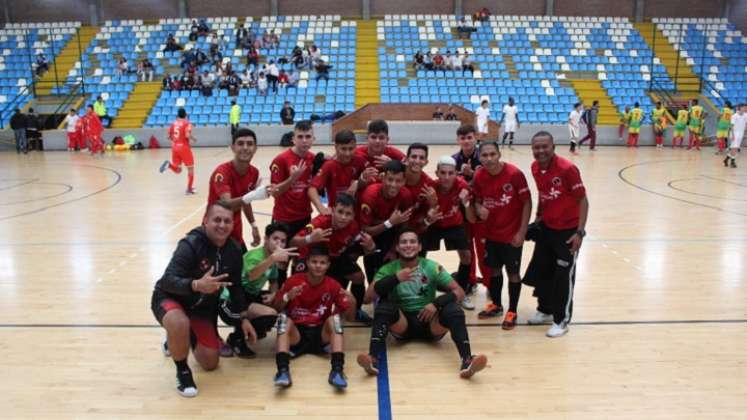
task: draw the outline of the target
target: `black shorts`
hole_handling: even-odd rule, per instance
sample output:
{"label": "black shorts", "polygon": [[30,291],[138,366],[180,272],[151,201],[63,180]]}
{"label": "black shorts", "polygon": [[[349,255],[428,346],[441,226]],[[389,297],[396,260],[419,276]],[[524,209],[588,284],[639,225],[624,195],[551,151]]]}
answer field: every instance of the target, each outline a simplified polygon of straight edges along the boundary
{"label": "black shorts", "polygon": [[292,357],[297,357],[303,354],[324,354],[329,353],[329,343],[324,343],[322,339],[322,334],[323,326],[315,326],[295,325],[299,332],[300,338],[298,343],[290,347],[290,352]]}
{"label": "black shorts", "polygon": [[283,223],[287,227],[288,231],[288,242],[298,233],[307,226],[310,222],[311,218],[307,216],[307,218],[291,222],[284,222],[276,220],[273,220],[273,223]]}
{"label": "black shorts", "polygon": [[486,240],[485,248],[486,250],[486,257],[485,259],[486,265],[494,269],[501,270],[505,265],[507,274],[519,274],[522,252],[522,247],[515,247],[510,244]]}
{"label": "black shorts", "polygon": [[402,312],[406,318],[408,326],[405,332],[401,335],[393,333],[390,335],[399,340],[410,340],[414,339],[432,341],[438,341],[444,337],[445,333],[437,336],[433,335],[430,328],[430,323],[425,323],[418,319],[418,312]]}
{"label": "black shorts", "polygon": [[469,243],[465,225],[459,225],[453,227],[443,228],[439,228],[435,226],[431,226],[426,232],[423,238],[423,249],[427,251],[436,251],[440,249],[440,243],[443,238],[447,251],[458,250],[469,250]]}

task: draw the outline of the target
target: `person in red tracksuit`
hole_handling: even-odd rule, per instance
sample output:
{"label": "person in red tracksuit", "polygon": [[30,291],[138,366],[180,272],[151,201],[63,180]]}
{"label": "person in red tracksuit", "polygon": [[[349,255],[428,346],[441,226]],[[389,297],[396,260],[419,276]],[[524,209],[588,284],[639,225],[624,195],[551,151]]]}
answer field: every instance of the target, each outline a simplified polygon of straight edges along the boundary
{"label": "person in red tracksuit", "polygon": [[94,111],[92,105],[88,105],[86,114],[83,118],[83,136],[88,143],[91,154],[104,153],[104,144],[102,136],[104,129],[99,116]]}
{"label": "person in red tracksuit", "polygon": [[179,108],[177,115],[177,119],[170,127],[168,131],[169,138],[172,143],[172,155],[171,162],[167,160],[163,162],[158,171],[163,173],[167,168],[177,174],[181,173],[181,165],[187,166],[188,176],[186,195],[196,194],[193,187],[194,179],[194,158],[191,150],[191,146],[196,140],[192,133],[193,126],[187,118],[187,114],[185,108]]}

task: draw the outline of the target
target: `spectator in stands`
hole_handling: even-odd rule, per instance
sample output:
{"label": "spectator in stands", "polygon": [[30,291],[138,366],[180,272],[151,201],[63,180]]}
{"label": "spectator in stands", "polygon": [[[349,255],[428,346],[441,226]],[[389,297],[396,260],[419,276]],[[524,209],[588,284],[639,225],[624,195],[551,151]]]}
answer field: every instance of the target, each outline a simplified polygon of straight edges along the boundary
{"label": "spectator in stands", "polygon": [[298,78],[294,70],[291,69],[288,73],[287,76],[287,87],[290,88],[296,88],[298,84]]}
{"label": "spectator in stands", "polygon": [[27,144],[27,148],[24,152],[25,154],[27,150],[37,150],[39,151],[43,150],[42,137],[42,131],[43,127],[42,120],[33,108],[29,108],[27,118],[26,130]]}
{"label": "spectator in stands", "polygon": [[476,28],[471,25],[472,24],[467,23],[465,17],[462,17],[457,27],[457,31],[459,38],[470,38],[472,32],[476,32]]}
{"label": "spectator in stands", "polygon": [[162,80],[162,88],[165,90],[172,90],[173,86],[173,80],[171,76],[172,75],[166,74]]}
{"label": "spectator in stands", "polygon": [[235,43],[237,47],[242,45],[244,39],[248,37],[248,31],[245,27],[243,23],[242,22],[237,30],[235,36]]}
{"label": "spectator in stands", "polygon": [[424,66],[426,70],[433,70],[433,64],[432,57],[430,51],[428,51],[425,56],[424,61]]}
{"label": "spectator in stands", "polygon": [[233,68],[232,67],[232,62],[228,61],[225,65],[223,72],[228,76],[233,74],[234,72]]}
{"label": "spectator in stands", "polygon": [[309,66],[310,68],[314,68],[316,67],[323,61],[321,56],[321,52],[319,48],[314,44],[313,44],[309,50],[309,62],[310,62]]}
{"label": "spectator in stands", "polygon": [[456,52],[454,54],[449,56],[449,64],[448,66],[450,70],[455,71],[461,71],[462,69],[462,59],[458,51],[454,51]]}
{"label": "spectator in stands", "polygon": [[283,107],[280,112],[280,117],[283,125],[290,125],[294,124],[295,110],[291,105],[289,101],[285,101]]}
{"label": "spectator in stands", "polygon": [[256,72],[251,70],[249,67],[246,67],[244,72],[242,72],[240,76],[242,87],[248,88],[252,88],[256,86]]}
{"label": "spectator in stands", "polygon": [[212,90],[215,84],[215,78],[214,74],[206,70],[200,78],[200,88],[202,95],[207,97],[212,96]]}
{"label": "spectator in stands", "polygon": [[48,71],[49,67],[48,61],[44,53],[39,53],[36,58],[36,76],[40,76],[47,71]]}
{"label": "spectator in stands", "polygon": [[278,88],[278,84],[279,70],[273,59],[271,59],[267,65],[266,74],[267,79],[269,87],[272,89],[273,93],[277,93]]}
{"label": "spectator in stands", "polygon": [[197,67],[201,66],[209,62],[207,55],[200,49],[198,48],[195,53],[194,57]]}
{"label": "spectator in stands", "polygon": [[198,34],[201,36],[207,35],[210,31],[209,25],[207,23],[205,18],[201,18],[199,22],[198,27]]}
{"label": "spectator in stands", "polygon": [[278,80],[278,84],[280,88],[286,88],[287,86],[288,81],[288,77],[287,73],[283,70],[282,69],[279,71]]}
{"label": "spectator in stands", "polygon": [[475,20],[482,22],[486,22],[489,21],[489,18],[491,14],[489,10],[486,6],[481,9],[475,15]]}
{"label": "spectator in stands", "polygon": [[436,110],[432,115],[433,120],[441,121],[444,120],[444,115],[442,111],[440,106],[438,106],[437,105]]}
{"label": "spectator in stands", "polygon": [[298,69],[302,68],[304,65],[303,51],[299,46],[295,46],[292,51],[290,59],[290,62]]}
{"label": "spectator in stands", "polygon": [[474,66],[473,66],[471,57],[467,51],[465,51],[462,60],[462,64],[463,74],[467,72],[467,71],[474,72]]}
{"label": "spectator in stands", "polygon": [[193,18],[192,23],[190,29],[190,33],[188,37],[189,41],[193,42],[197,41],[199,30],[199,26],[196,20],[194,19]]}
{"label": "spectator in stands", "polygon": [[266,96],[268,87],[268,82],[266,77],[265,76],[264,72],[260,72],[259,77],[257,83],[257,90],[258,94],[262,96]]}
{"label": "spectator in stands", "polygon": [[425,57],[422,52],[418,50],[415,54],[413,58],[413,66],[415,70],[421,70],[425,68]]}
{"label": "spectator in stands", "polygon": [[257,48],[253,47],[253,46],[249,48],[246,58],[247,62],[247,66],[252,66],[257,67],[259,62],[259,53],[257,49]]}
{"label": "spectator in stands", "polygon": [[124,57],[120,57],[120,58],[117,65],[117,69],[116,71],[117,75],[122,76],[127,74],[130,72],[128,60]]}
{"label": "spectator in stands", "polygon": [[449,105],[447,114],[446,115],[445,119],[448,121],[454,121],[458,120],[457,114],[455,113],[452,105]]}
{"label": "spectator in stands", "polygon": [[446,68],[444,57],[439,53],[441,52],[436,52],[436,53],[433,57],[433,70],[439,71],[444,71]]}
{"label": "spectator in stands", "polygon": [[227,83],[228,95],[233,97],[234,96],[238,96],[240,87],[241,86],[241,82],[238,76],[232,71],[226,78]]}
{"label": "spectator in stands", "polygon": [[98,95],[96,100],[93,106],[95,114],[99,117],[104,127],[108,128],[111,123],[111,117],[109,117],[107,113],[107,109],[104,103],[102,96]]}
{"label": "spectator in stands", "polygon": [[278,48],[279,46],[279,41],[280,43],[278,32],[280,30],[274,30],[270,35],[270,48]]}
{"label": "spectator in stands", "polygon": [[181,50],[183,47],[179,44],[177,42],[173,34],[169,34],[167,38],[166,44],[163,51],[166,52],[172,52]]}
{"label": "spectator in stands", "polygon": [[10,124],[11,128],[14,132],[16,150],[18,154],[22,153],[27,154],[28,150],[28,146],[26,134],[27,124],[27,117],[21,112],[19,108],[15,108],[14,113],[10,120]]}
{"label": "spectator in stands", "polygon": [[138,73],[140,76],[142,82],[148,81],[151,82],[153,81],[154,67],[151,61],[146,57],[139,63],[138,68]]}
{"label": "spectator in stands", "polygon": [[330,65],[325,63],[324,61],[320,60],[316,66],[316,70],[317,74],[316,79],[318,81],[322,79],[327,80],[329,80],[329,70],[333,67]]}
{"label": "spectator in stands", "polygon": [[211,44],[209,51],[209,53],[210,63],[214,65],[219,62],[223,60],[223,55],[220,48],[218,44]]}
{"label": "spectator in stands", "polygon": [[189,66],[196,62],[195,57],[194,51],[190,49],[185,51],[182,55],[182,60],[180,64],[181,69],[185,69]]}

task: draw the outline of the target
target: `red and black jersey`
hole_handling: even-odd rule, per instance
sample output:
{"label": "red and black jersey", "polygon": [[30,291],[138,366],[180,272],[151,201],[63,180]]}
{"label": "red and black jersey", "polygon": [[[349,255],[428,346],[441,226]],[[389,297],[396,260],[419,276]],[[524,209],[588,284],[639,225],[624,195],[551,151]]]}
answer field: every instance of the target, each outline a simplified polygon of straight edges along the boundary
{"label": "red and black jersey", "polygon": [[348,190],[353,181],[357,180],[367,165],[366,160],[358,156],[353,156],[352,160],[347,164],[343,164],[335,159],[327,160],[316,175],[311,182],[311,186],[319,190],[323,188],[326,190],[330,209],[334,207],[337,195]]}
{"label": "red and black jersey", "polygon": [[[344,228],[337,230],[333,229],[332,234],[326,239],[330,240],[321,244],[329,250],[330,257],[335,258],[341,256],[351,246],[356,242],[360,234],[360,229],[357,221],[353,220]],[[319,215],[311,220],[305,229],[301,230],[297,235],[303,237],[309,235],[315,229],[325,229],[332,228],[332,216],[326,215]],[[300,258],[306,258],[309,251],[309,246],[304,246],[299,249]]]}
{"label": "red and black jersey", "polygon": [[403,187],[395,197],[390,199],[385,198],[382,191],[385,186],[381,183],[370,185],[363,191],[360,198],[359,215],[359,221],[362,226],[372,226],[380,224],[387,220],[395,210],[405,211],[413,205],[413,200],[408,190]]}
{"label": "red and black jersey", "polygon": [[579,200],[587,195],[578,169],[571,161],[556,155],[552,159],[548,168],[543,170],[536,161],[532,163],[531,170],[537,186],[539,195],[539,208],[542,222],[549,228],[559,230],[571,229],[578,227],[580,210]]}
{"label": "red and black jersey", "polygon": [[315,155],[308,151],[304,157],[298,156],[291,148],[276,156],[272,162],[270,168],[272,184],[278,184],[286,180],[290,175],[292,166],[297,166],[304,160],[306,164],[306,169],[290,187],[286,192],[276,197],[272,215],[273,220],[287,223],[294,222],[308,218],[312,214],[311,203],[307,191],[310,182],[314,156]]}
{"label": "red and black jersey", "polygon": [[[256,188],[259,175],[259,170],[250,164],[246,174],[240,175],[236,170],[231,160],[220,165],[215,169],[210,178],[208,201],[209,205],[219,200],[221,195],[225,193],[230,193],[231,198],[241,197],[248,192]],[[239,210],[234,211],[234,224],[231,236],[241,243],[244,243],[242,233],[242,212],[240,208]]]}
{"label": "red and black jersey", "polygon": [[[367,163],[366,167],[369,166],[374,166],[381,170],[381,166],[376,166],[375,161],[375,156],[370,156],[368,152],[368,145],[360,145],[355,150],[355,156],[365,159]],[[392,160],[403,161],[405,157],[404,153],[398,149],[394,147],[390,146],[385,146],[383,154],[391,158]]]}
{"label": "red and black jersey", "polygon": [[412,215],[408,222],[408,226],[422,231],[424,228],[421,223],[426,216],[430,206],[422,191],[423,187],[428,186],[435,188],[436,184],[428,175],[423,172],[421,172],[419,180],[416,184],[412,185],[405,184],[404,188],[408,190],[414,201],[414,207]]}
{"label": "red and black jersey", "polygon": [[463,224],[464,218],[461,209],[461,202],[459,195],[462,190],[470,190],[468,183],[462,177],[457,177],[451,189],[445,192],[441,192],[438,187],[435,187],[437,192],[438,202],[439,209],[443,217],[434,223],[434,226],[441,228],[446,228],[458,226]]}
{"label": "red and black jersey", "polygon": [[492,175],[483,167],[478,169],[473,179],[472,189],[476,200],[489,210],[489,215],[483,226],[485,235],[488,240],[503,243],[510,243],[521,227],[522,211],[525,202],[530,199],[529,187],[522,171],[512,164],[504,162],[501,170],[497,175]]}
{"label": "red and black jersey", "polygon": [[296,325],[313,326],[322,326],[327,318],[337,313],[342,313],[351,307],[351,302],[338,282],[331,277],[325,276],[321,284],[313,285],[309,282],[307,273],[297,273],[286,280],[279,291],[275,295],[275,303],[282,301],[283,296],[296,286],[303,286],[302,293],[288,302],[285,309],[287,314]]}

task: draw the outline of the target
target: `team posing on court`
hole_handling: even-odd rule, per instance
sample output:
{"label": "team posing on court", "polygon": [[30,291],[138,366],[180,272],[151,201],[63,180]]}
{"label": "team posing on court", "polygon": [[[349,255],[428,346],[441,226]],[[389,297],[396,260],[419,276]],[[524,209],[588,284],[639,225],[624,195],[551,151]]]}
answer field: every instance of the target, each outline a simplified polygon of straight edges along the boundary
{"label": "team posing on court", "polygon": [[[210,177],[207,209],[202,224],[181,239],[162,277],[156,282],[151,304],[154,315],[167,332],[163,350],[176,364],[178,393],[192,397],[198,393],[187,358],[191,347],[195,360],[207,371],[217,368],[220,356],[255,357],[251,346],[276,328],[276,387],[291,387],[290,360],[306,353],[331,355],[328,383],[339,390],[347,387],[344,366],[343,320],[371,324],[369,352],[357,355],[357,363],[369,374],[376,376],[388,334],[399,340],[439,340],[449,332],[461,359],[459,375],[466,380],[486,366],[487,357],[472,352],[463,309],[475,309],[468,296],[475,288],[480,270],[491,302],[477,317],[488,320],[505,314],[501,299],[504,267],[508,280],[509,303],[501,326],[508,331],[515,327],[522,280],[519,274],[524,240],[537,242],[523,283],[533,285],[539,311],[527,322],[531,324],[551,324],[547,336],[556,338],[566,333],[571,319],[576,257],[584,236],[589,205],[577,166],[554,153],[554,140],[548,132],[539,132],[532,138],[533,162],[531,170],[540,195],[534,222],[530,224],[532,203],[526,178],[519,168],[502,160],[498,143],[477,140],[478,129],[466,123],[455,133],[460,149],[455,155],[439,157],[434,178],[425,173],[430,151],[426,144],[412,143],[405,153],[389,145],[388,124],[383,120],[369,122],[366,144],[358,146],[353,132],[344,130],[335,135],[335,156],[328,157],[310,152],[315,140],[312,123],[303,120],[294,126],[293,146],[271,160],[269,185],[261,185],[258,170],[251,163],[257,148],[256,134],[248,128],[237,128],[232,137],[233,159],[218,166]],[[182,109],[171,131],[172,159],[160,166],[178,173],[182,163],[189,169],[189,194],[192,190],[193,159],[189,145],[194,139],[186,114]],[[260,233],[252,208],[252,201],[274,198],[272,221]],[[456,251],[460,264],[453,274],[426,254],[440,249],[442,240],[447,251]],[[234,329],[223,343],[216,326],[218,317]],[[242,217],[251,224],[251,250],[244,241]],[[361,306],[374,302],[372,318]]]}

